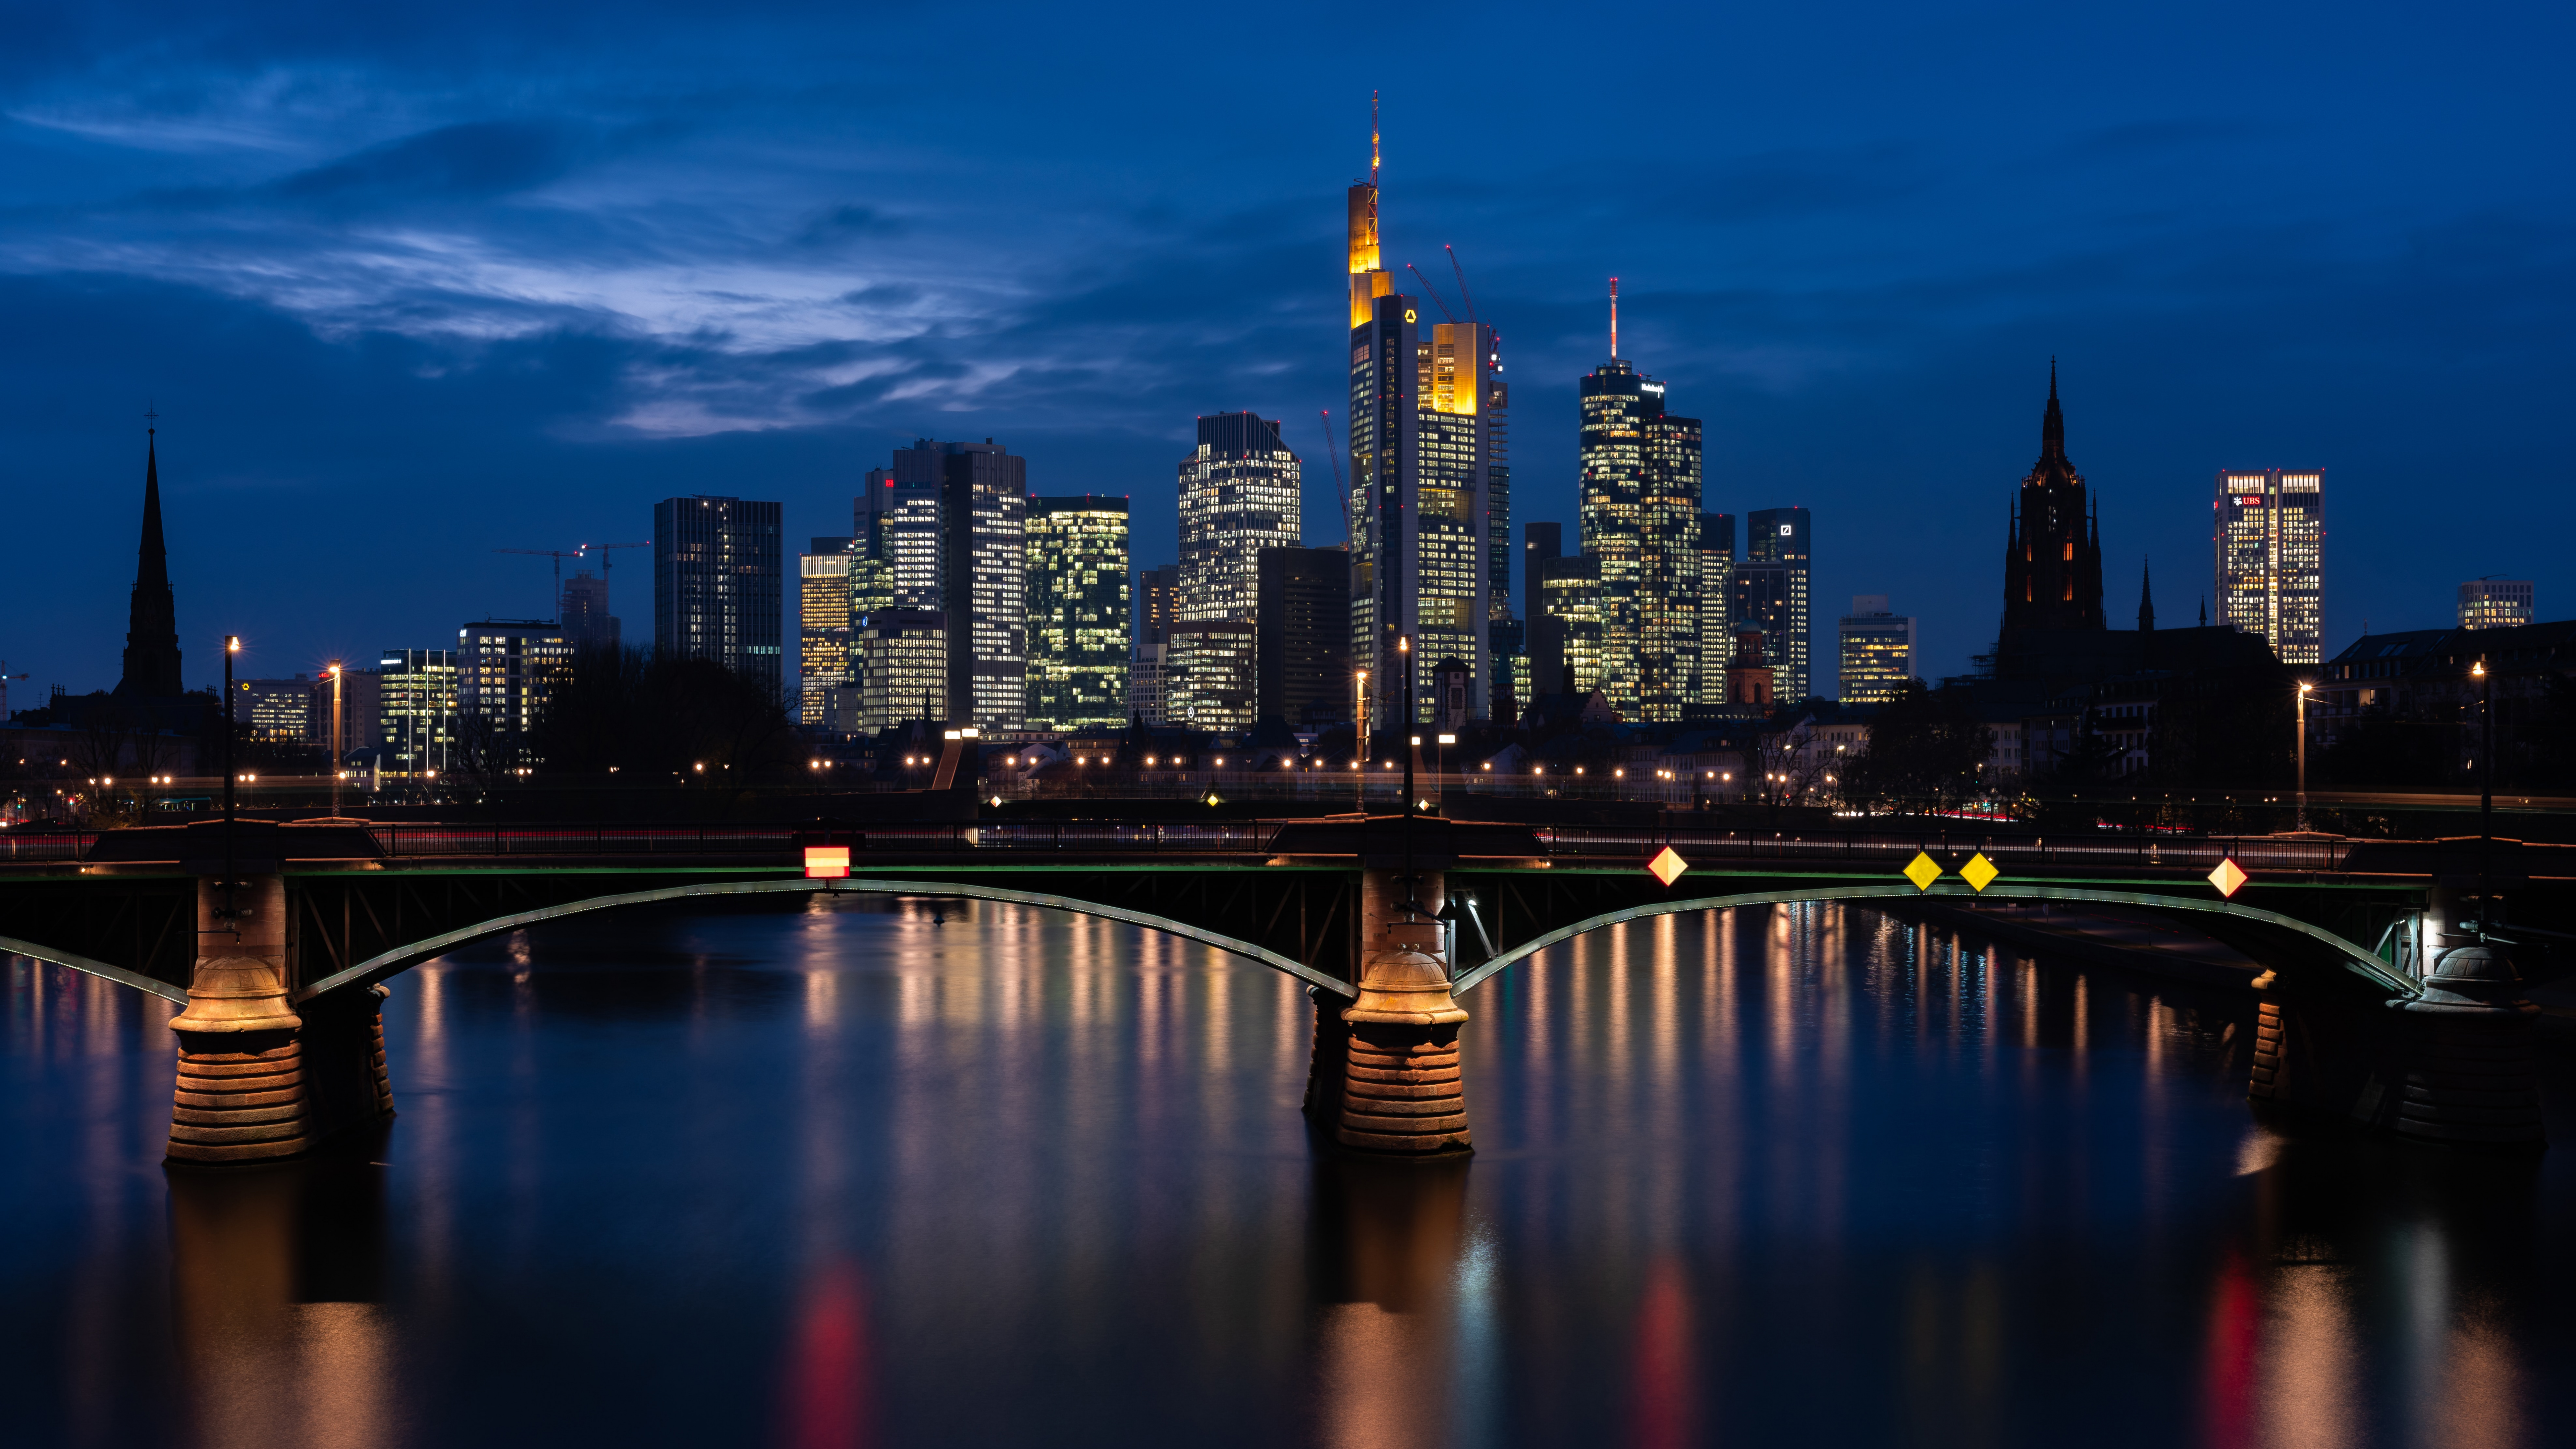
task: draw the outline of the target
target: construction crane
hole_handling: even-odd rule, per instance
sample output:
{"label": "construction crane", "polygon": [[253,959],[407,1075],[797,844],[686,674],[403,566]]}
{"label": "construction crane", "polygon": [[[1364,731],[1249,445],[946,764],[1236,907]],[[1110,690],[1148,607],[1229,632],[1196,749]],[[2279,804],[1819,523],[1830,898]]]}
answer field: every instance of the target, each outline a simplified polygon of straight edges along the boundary
{"label": "construction crane", "polygon": [[562,595],[561,565],[564,558],[578,558],[582,555],[579,549],[571,551],[502,548],[493,550],[499,553],[550,557],[553,561],[553,574],[554,586],[550,601],[548,613],[559,619]]}
{"label": "construction crane", "polygon": [[1444,244],[1461,290],[1463,300],[1469,312],[1471,323],[1478,320],[1475,306],[1463,270],[1453,246]]}
{"label": "construction crane", "polygon": [[1342,469],[1338,446],[1335,442],[1330,426],[1328,409],[1318,409],[1327,443],[1327,455],[1333,469],[1337,491],[1345,521],[1346,550],[1355,553],[1356,549],[1355,531],[1351,500]]}
{"label": "construction crane", "polygon": [[1453,323],[1457,319],[1425,275],[1420,272],[1417,266],[1409,262],[1405,265],[1420,281],[1429,297],[1442,312],[1445,319]]}
{"label": "construction crane", "polygon": [[653,546],[650,541],[638,542],[616,543],[594,545],[586,544],[579,546],[582,553],[596,551],[601,553],[601,570],[603,589],[606,587],[611,560],[610,551],[620,549],[649,548]]}
{"label": "construction crane", "polygon": [[8,686],[11,681],[28,679],[29,675],[23,672],[12,674],[6,672],[5,660],[0,660],[0,723],[5,723],[9,716],[8,702]]}

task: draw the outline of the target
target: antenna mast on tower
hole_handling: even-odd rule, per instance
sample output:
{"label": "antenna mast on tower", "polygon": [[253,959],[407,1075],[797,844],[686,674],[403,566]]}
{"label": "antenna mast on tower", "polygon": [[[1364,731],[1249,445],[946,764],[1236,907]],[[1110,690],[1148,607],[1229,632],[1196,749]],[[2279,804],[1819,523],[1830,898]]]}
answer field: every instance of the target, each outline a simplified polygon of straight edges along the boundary
{"label": "antenna mast on tower", "polygon": [[1618,278],[1614,275],[1610,280],[1609,290],[1610,300],[1610,355],[1614,360],[1619,356],[1618,345]]}

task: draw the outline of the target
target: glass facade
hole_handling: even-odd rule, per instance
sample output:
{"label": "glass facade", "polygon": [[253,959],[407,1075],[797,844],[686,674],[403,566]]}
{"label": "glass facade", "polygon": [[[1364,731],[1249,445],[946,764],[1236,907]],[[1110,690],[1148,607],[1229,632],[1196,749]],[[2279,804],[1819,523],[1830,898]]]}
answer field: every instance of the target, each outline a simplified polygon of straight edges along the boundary
{"label": "glass facade", "polygon": [[2528,580],[2481,579],[2461,584],[2458,593],[2458,624],[2463,629],[2511,627],[2531,624],[2535,618],[2534,583]]}
{"label": "glass facade", "polygon": [[782,686],[781,504],[711,496],[666,499],[655,506],[655,648],[691,658],[711,659],[775,692]]}
{"label": "glass facade", "polygon": [[1540,564],[1539,594],[1552,648],[1538,669],[1532,687],[1538,694],[1565,693],[1586,694],[1604,688],[1603,675],[1607,657],[1604,595],[1601,562],[1596,556],[1584,555],[1547,560]]}
{"label": "glass facade", "polygon": [[1126,498],[1081,496],[1030,499],[1027,526],[1030,666],[1028,724],[1033,728],[1063,730],[1126,723],[1129,680],[1129,504]]}
{"label": "glass facade", "polygon": [[379,673],[382,680],[380,731],[385,753],[383,774],[405,780],[429,780],[450,769],[457,709],[457,671],[453,651],[388,649],[380,657]]}
{"label": "glass facade", "polygon": [[1176,624],[1163,647],[1163,681],[1166,721],[1172,725],[1205,731],[1241,731],[1253,727],[1257,702],[1257,626],[1249,621],[1211,621]]}
{"label": "glass facade", "polygon": [[2229,470],[2217,474],[2213,541],[2220,622],[2264,638],[2284,665],[2310,665],[2322,663],[2322,475],[2321,471]]}
{"label": "glass facade", "polygon": [[1199,417],[1197,450],[1179,465],[1179,618],[1189,621],[1243,620],[1255,617],[1258,555],[1263,548],[1299,546],[1302,542],[1302,463],[1280,440],[1278,423],[1245,412]]}
{"label": "glass facade", "polygon": [[523,735],[537,724],[552,678],[572,662],[574,647],[559,626],[551,622],[486,620],[462,627],[455,655],[458,715],[488,720],[509,736]]}
{"label": "glass facade", "polygon": [[1909,616],[1894,616],[1889,610],[1887,596],[1854,596],[1851,613],[1840,618],[1839,699],[1846,704],[1883,704],[1899,698],[1914,675],[1915,619]]}
{"label": "glass facade", "polygon": [[[1738,579],[1757,562],[1770,567],[1750,594],[1740,583],[1737,592],[1738,629],[1751,624],[1763,630],[1765,659],[1772,670],[1776,697],[1792,704],[1808,698],[1812,689],[1810,647],[1811,515],[1802,506],[1749,511],[1746,524],[1746,565],[1738,571]],[[1748,598],[1759,612],[1747,611]]]}
{"label": "glass facade", "polygon": [[[813,728],[827,724],[831,691],[849,682],[853,606],[852,577],[857,555],[849,551],[851,539],[814,539],[816,551],[799,555],[799,723]],[[825,550],[825,544],[840,544],[839,550]]]}
{"label": "glass facade", "polygon": [[947,718],[948,642],[944,616],[937,611],[885,610],[872,614],[857,632],[854,647],[858,657],[860,706],[859,733],[873,736],[896,724],[917,720],[942,721]]}
{"label": "glass facade", "polygon": [[1702,512],[1699,536],[1700,573],[1698,595],[1700,613],[1699,703],[1714,705],[1726,703],[1724,670],[1732,658],[1734,644],[1732,606],[1734,596],[1735,518],[1728,513]]}
{"label": "glass facade", "polygon": [[1699,420],[1665,413],[1665,385],[1641,374],[1625,359],[1614,358],[1580,380],[1580,520],[1583,552],[1601,559],[1603,691],[1625,719],[1679,720],[1701,691],[1700,516],[1703,444]]}

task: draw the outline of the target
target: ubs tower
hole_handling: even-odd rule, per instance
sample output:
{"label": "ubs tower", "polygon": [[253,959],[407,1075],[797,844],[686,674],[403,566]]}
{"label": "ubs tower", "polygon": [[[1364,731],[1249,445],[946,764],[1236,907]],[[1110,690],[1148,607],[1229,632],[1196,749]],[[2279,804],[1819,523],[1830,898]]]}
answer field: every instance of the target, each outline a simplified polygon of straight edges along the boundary
{"label": "ubs tower", "polygon": [[[1399,294],[1382,262],[1379,231],[1377,135],[1373,127],[1371,176],[1349,189],[1348,247],[1351,390],[1352,663],[1368,671],[1372,723],[1387,728],[1401,718],[1407,660],[1413,672],[1416,724],[1432,719],[1436,671],[1445,660],[1468,670],[1471,718],[1489,717],[1494,663],[1486,646],[1487,621],[1508,613],[1509,487],[1504,448],[1507,403],[1497,332],[1479,320],[1426,321],[1421,300]],[[1410,636],[1410,655],[1400,652],[1398,640]]]}

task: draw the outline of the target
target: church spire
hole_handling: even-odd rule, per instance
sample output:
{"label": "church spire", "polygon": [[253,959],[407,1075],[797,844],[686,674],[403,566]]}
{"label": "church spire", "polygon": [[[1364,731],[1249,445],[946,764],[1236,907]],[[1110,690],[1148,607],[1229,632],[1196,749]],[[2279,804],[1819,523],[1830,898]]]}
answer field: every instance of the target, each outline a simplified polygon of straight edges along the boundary
{"label": "church spire", "polygon": [[2138,628],[2141,633],[2153,632],[2155,625],[2151,586],[2151,559],[2142,561],[2142,574],[2141,597],[2138,613]]}
{"label": "church spire", "polygon": [[181,657],[175,626],[175,604],[169,581],[157,468],[157,429],[147,429],[147,466],[137,570],[130,601],[129,631],[117,693],[148,698],[173,698],[182,694]]}
{"label": "church spire", "polygon": [[2049,392],[2044,415],[2042,464],[2065,462],[2064,425],[2059,399],[2056,358],[2052,357]]}

